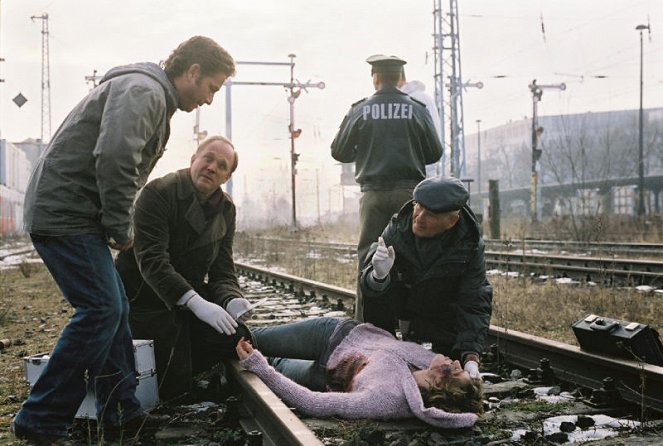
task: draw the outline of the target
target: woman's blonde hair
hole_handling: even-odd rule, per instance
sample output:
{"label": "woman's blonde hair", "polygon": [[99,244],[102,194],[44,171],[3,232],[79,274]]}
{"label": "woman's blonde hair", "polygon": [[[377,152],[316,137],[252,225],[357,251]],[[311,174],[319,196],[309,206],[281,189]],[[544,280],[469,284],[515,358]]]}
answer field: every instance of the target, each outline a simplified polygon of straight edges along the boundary
{"label": "woman's blonde hair", "polygon": [[480,415],[483,413],[483,383],[481,379],[471,379],[470,381],[450,380],[445,380],[436,386],[432,386],[427,390],[422,390],[422,398],[426,407],[435,407],[453,413],[471,412]]}

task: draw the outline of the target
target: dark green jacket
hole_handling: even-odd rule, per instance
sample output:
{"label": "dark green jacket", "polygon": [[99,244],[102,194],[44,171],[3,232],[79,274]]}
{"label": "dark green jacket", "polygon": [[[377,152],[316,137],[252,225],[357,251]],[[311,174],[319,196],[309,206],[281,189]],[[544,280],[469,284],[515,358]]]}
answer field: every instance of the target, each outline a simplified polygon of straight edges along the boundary
{"label": "dark green jacket", "polygon": [[146,185],[137,200],[134,219],[135,235],[134,248],[119,255],[116,263],[133,309],[173,309],[180,297],[192,288],[202,294],[201,288],[207,276],[207,299],[224,307],[228,300],[242,296],[236,276],[232,255],[236,210],[231,198],[224,192],[218,211],[209,220],[205,219],[203,208],[197,199],[188,168],[155,180]]}
{"label": "dark green jacket", "polygon": [[133,337],[137,339],[153,339],[155,343],[155,355],[160,398],[169,399],[190,390],[193,375],[207,369],[224,358],[236,358],[235,347],[239,336],[250,337],[250,331],[241,325],[236,335],[228,336],[219,333],[197,318],[188,309],[175,306],[183,294],[193,288],[203,297],[224,307],[230,299],[242,296],[235,273],[232,251],[236,210],[231,198],[220,190],[222,200],[207,213],[212,215],[206,220],[203,207],[196,197],[188,169],[184,169],[148,183],[137,199],[134,219],[135,231],[134,249],[119,254],[116,263],[130,302],[130,322]]}
{"label": "dark green jacket", "polygon": [[[432,342],[438,351],[460,358],[463,353],[470,352],[481,353],[492,311],[492,287],[486,278],[485,269],[484,245],[475,216],[468,206],[462,209],[460,221],[450,230],[440,236],[426,240],[421,250],[417,250],[415,237],[411,230],[413,205],[410,201],[393,217],[383,232],[384,243],[395,248],[395,262],[390,274],[390,283],[384,291],[372,290],[366,276],[372,272],[371,260],[378,243],[373,243],[359,279],[366,305],[383,306],[389,309],[394,322],[399,319],[411,321],[409,339],[417,341]],[[393,331],[393,327],[385,328]]]}

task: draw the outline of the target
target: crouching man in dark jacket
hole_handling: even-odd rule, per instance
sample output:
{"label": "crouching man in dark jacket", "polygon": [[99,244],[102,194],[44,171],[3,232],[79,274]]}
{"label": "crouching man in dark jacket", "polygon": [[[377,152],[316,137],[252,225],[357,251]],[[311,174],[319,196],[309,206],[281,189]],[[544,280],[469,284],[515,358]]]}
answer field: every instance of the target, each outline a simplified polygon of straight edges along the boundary
{"label": "crouching man in dark jacket", "polygon": [[155,356],[161,399],[170,399],[191,389],[193,375],[209,368],[224,358],[236,357],[235,346],[241,336],[250,336],[250,332],[241,322],[242,312],[251,307],[240,291],[234,267],[232,246],[235,230],[236,208],[229,195],[225,194],[220,186],[230,178],[238,163],[238,157],[231,142],[222,136],[214,136],[204,141],[192,157],[190,168],[171,173],[146,185],[137,200],[134,218],[135,238],[133,249],[119,254],[116,264],[130,302],[130,324],[134,339],[155,339]]}
{"label": "crouching man in dark jacket", "polygon": [[395,214],[377,242],[372,244],[360,274],[360,284],[364,299],[364,320],[393,333],[398,325],[404,339],[417,342],[431,342],[434,351],[460,360],[472,377],[479,377],[479,362],[492,311],[492,288],[486,277],[485,269],[484,244],[476,217],[467,204],[469,194],[461,181],[455,178],[436,177],[423,180],[414,188],[413,199],[407,203]]}

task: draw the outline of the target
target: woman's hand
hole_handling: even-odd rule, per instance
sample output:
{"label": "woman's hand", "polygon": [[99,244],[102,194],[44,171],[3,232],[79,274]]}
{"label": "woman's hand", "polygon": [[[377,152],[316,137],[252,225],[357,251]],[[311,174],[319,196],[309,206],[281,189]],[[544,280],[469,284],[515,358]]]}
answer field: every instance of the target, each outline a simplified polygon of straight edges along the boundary
{"label": "woman's hand", "polygon": [[237,344],[236,349],[237,354],[240,361],[244,360],[249,357],[254,350],[251,344],[242,337],[241,337]]}

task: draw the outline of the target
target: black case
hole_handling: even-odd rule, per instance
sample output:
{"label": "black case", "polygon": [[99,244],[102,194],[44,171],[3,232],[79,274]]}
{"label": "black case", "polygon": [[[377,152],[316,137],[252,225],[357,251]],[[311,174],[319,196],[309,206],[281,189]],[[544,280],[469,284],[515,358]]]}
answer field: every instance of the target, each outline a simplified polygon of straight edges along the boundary
{"label": "black case", "polygon": [[611,319],[591,314],[573,324],[572,328],[581,348],[589,352],[618,356],[624,358],[634,360],[638,359],[646,363],[663,366],[663,347],[657,331],[647,325]]}

